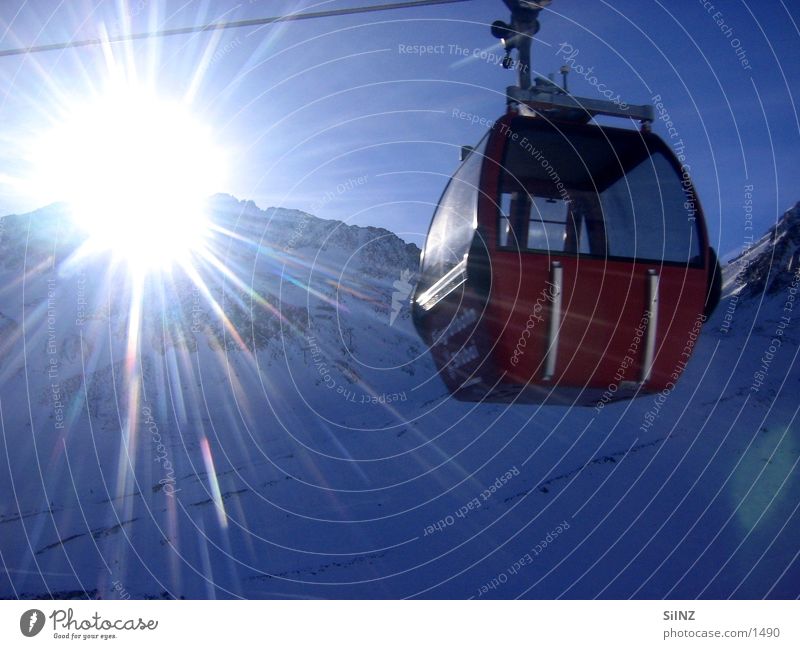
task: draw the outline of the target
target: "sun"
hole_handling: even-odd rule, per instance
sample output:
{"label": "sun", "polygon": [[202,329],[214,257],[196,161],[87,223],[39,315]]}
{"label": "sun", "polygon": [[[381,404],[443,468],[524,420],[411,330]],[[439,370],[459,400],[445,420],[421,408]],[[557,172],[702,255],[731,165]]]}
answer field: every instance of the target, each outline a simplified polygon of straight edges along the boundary
{"label": "sun", "polygon": [[74,219],[87,235],[87,246],[92,250],[106,250],[138,272],[168,269],[175,263],[186,263],[192,255],[202,249],[209,234],[209,221],[206,209],[207,197],[223,188],[225,167],[223,153],[214,141],[211,129],[205,125],[181,102],[167,100],[144,88],[126,86],[90,99],[73,103],[38,142],[35,155],[38,179],[47,195],[67,202]]}

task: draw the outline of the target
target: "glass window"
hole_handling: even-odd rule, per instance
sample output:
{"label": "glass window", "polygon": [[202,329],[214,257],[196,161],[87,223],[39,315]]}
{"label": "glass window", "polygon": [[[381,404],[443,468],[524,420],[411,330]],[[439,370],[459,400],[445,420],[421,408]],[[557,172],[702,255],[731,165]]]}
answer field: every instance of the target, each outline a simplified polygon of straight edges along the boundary
{"label": "glass window", "polygon": [[696,225],[683,187],[675,171],[667,159],[660,153],[656,153],[629,171],[600,194],[611,256],[639,258],[679,262],[699,258],[700,248]]}
{"label": "glass window", "polygon": [[532,208],[530,214],[527,237],[527,249],[564,251],[566,242],[566,232],[568,205],[566,201],[554,198],[531,197]]}
{"label": "glass window", "polygon": [[458,265],[469,251],[477,224],[477,204],[480,176],[488,134],[462,164],[450,181],[441,199],[433,218],[424,247],[418,291],[425,291]]}
{"label": "glass window", "polygon": [[505,247],[516,247],[513,223],[524,223],[522,249],[539,251],[564,252],[599,255],[606,254],[605,235],[603,227],[602,209],[596,195],[590,192],[575,191],[569,199],[539,196],[522,191],[501,194],[501,211],[499,245]]}
{"label": "glass window", "polygon": [[500,183],[500,225],[498,242],[499,246],[532,250],[659,261],[702,263],[693,195],[667,157],[660,151],[650,152],[640,133],[631,130],[573,127],[562,125],[558,127],[544,124],[536,129],[520,133],[516,139],[510,139]]}

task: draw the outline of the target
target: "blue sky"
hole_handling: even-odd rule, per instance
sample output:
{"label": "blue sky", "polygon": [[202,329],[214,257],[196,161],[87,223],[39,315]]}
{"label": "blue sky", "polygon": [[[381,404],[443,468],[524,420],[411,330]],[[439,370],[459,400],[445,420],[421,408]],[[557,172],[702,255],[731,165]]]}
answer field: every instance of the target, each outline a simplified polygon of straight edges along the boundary
{"label": "blue sky", "polygon": [[[219,189],[262,206],[282,205],[357,224],[384,226],[419,244],[423,239],[435,203],[458,162],[459,145],[474,143],[505,110],[504,92],[515,76],[498,65],[500,51],[487,27],[494,20],[508,18],[501,0],[476,0],[468,3],[225,31],[114,46],[114,59],[135,65],[139,75],[152,81],[165,96],[184,97],[192,91],[192,109],[211,126],[230,154],[229,179]],[[542,29],[534,48],[534,72],[544,74],[558,70],[571,47],[573,65],[594,66],[592,76],[630,103],[646,103],[659,94],[678,134],[670,139],[661,121],[653,128],[673,145],[682,142],[709,224],[711,238],[724,255],[740,250],[747,235],[743,204],[746,185],[754,187],[753,235],[760,236],[777,215],[800,198],[798,176],[800,80],[800,3],[775,0],[754,3],[696,0],[659,1],[649,0],[556,0],[542,16]],[[107,0],[68,2],[14,0],[1,4],[0,48],[96,36],[103,27],[116,34],[129,22],[132,31],[369,4],[365,2],[287,2],[279,0],[188,2],[133,0],[123,5]],[[33,210],[46,202],[47,192],[20,191],[16,179],[25,174],[25,144],[50,122],[59,105],[101,86],[107,73],[103,50],[98,47],[0,59],[0,214]],[[596,87],[572,73],[570,90],[585,96],[599,96]],[[476,123],[453,116],[463,111],[475,116]],[[429,48],[425,54],[412,54],[415,45]]]}

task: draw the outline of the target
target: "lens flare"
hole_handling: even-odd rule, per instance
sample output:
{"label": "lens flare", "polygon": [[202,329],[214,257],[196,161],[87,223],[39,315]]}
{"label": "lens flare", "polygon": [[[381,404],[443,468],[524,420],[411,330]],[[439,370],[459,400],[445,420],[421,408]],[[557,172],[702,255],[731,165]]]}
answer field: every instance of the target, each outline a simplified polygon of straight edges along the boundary
{"label": "lens flare", "polygon": [[49,196],[68,202],[76,222],[88,235],[88,246],[95,250],[108,250],[137,270],[165,269],[177,262],[185,262],[190,255],[203,247],[209,228],[205,199],[224,185],[224,162],[222,153],[213,140],[211,132],[181,103],[168,101],[142,88],[124,87],[91,100],[74,104],[38,142],[35,154],[38,182]]}

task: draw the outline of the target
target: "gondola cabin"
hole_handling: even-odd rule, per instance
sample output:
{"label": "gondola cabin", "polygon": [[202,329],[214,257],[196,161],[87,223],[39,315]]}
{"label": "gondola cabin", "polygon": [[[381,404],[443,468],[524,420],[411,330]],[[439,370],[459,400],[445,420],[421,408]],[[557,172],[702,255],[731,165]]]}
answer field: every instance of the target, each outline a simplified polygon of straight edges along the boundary
{"label": "gondola cabin", "polygon": [[685,368],[704,318],[718,300],[718,262],[709,244],[702,211],[690,179],[668,146],[648,129],[617,128],[510,113],[499,120],[463,162],[445,190],[433,218],[422,255],[419,279],[412,305],[415,326],[431,350],[443,380],[455,398],[470,401],[579,404],[588,405],[670,389]]}

